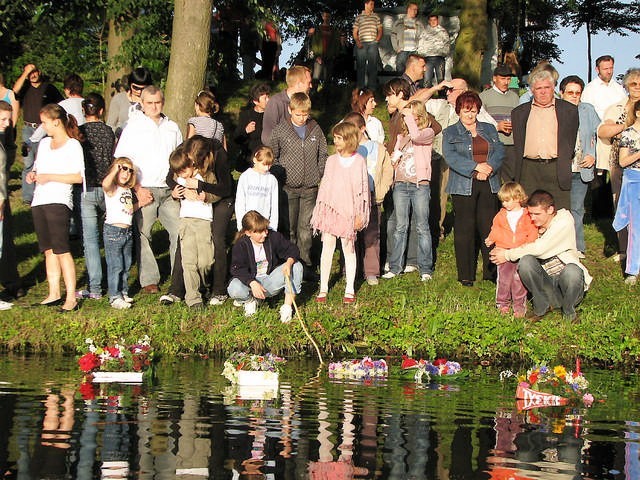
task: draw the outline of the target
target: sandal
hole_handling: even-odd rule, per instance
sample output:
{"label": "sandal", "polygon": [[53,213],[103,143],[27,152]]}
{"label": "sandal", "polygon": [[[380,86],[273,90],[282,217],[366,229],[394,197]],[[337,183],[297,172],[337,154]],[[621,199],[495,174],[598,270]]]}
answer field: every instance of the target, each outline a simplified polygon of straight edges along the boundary
{"label": "sandal", "polygon": [[345,294],[345,295],[343,298],[343,304],[354,304],[356,301],[356,295],[354,294]]}
{"label": "sandal", "polygon": [[316,303],[320,303],[325,304],[327,299],[327,292],[321,292],[317,295],[316,299]]}

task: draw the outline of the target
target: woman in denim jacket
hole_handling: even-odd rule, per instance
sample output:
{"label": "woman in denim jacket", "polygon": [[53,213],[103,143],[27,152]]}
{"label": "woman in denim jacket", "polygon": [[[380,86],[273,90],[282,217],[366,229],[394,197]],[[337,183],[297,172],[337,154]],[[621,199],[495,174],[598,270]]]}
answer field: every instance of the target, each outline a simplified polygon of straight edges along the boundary
{"label": "woman in denim jacket", "polygon": [[483,263],[483,280],[495,281],[496,271],[489,258],[489,249],[482,240],[489,235],[493,218],[499,209],[499,202],[496,195],[500,187],[499,169],[502,164],[504,156],[504,148],[493,125],[477,121],[477,115],[482,103],[477,93],[468,91],[461,94],[457,99],[455,110],[461,119],[443,131],[443,153],[450,170],[446,191],[451,195],[454,211],[454,244],[459,282],[465,286],[472,286],[476,275],[478,248],[482,251]]}

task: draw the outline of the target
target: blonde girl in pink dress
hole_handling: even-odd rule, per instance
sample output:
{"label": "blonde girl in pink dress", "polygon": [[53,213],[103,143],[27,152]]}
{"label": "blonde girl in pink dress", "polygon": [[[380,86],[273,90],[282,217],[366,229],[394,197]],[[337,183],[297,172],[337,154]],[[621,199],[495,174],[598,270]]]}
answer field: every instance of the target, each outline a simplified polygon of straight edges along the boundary
{"label": "blonde girl in pink dress", "polygon": [[311,225],[315,232],[322,232],[322,250],[320,264],[320,290],[316,300],[319,304],[326,302],[330,272],[337,238],[340,238],[345,261],[346,284],[343,304],[353,304],[356,300],[354,285],[356,270],[356,262],[355,241],[357,232],[365,228],[369,222],[370,202],[370,193],[366,161],[357,151],[360,135],[358,128],[354,124],[344,122],[335,126],[332,132],[336,153],[327,158],[323,177],[319,187],[316,203],[311,220]]}

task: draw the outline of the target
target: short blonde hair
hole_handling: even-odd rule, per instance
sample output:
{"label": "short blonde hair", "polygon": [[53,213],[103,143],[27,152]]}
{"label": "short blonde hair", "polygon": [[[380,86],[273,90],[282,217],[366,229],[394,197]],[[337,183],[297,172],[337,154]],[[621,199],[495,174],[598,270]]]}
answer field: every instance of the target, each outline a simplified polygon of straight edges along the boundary
{"label": "short blonde hair", "polygon": [[348,122],[341,122],[334,126],[332,130],[332,134],[335,138],[336,135],[341,136],[345,144],[345,153],[355,153],[358,149],[360,137],[360,131],[357,126],[352,123]]}
{"label": "short blonde hair", "polygon": [[304,66],[297,65],[288,69],[286,73],[286,83],[289,88],[293,87],[299,82],[304,82],[307,75],[311,76],[311,71],[308,67]]}
{"label": "short blonde hair", "polygon": [[274,153],[271,147],[265,145],[258,147],[255,151],[253,155],[253,163],[260,163],[269,166],[273,164],[274,160]]}
{"label": "short blonde hair", "polygon": [[526,206],[526,204],[528,197],[523,187],[519,183],[515,182],[507,182],[498,190],[498,197],[501,202],[512,200],[519,201],[522,206]]}
{"label": "short blonde hair", "polygon": [[407,107],[411,109],[412,114],[416,121],[416,123],[419,129],[429,128],[431,125],[431,120],[429,115],[426,110],[425,103],[421,101],[415,100],[408,103]]}
{"label": "short blonde hair", "polygon": [[311,110],[311,101],[309,97],[306,93],[300,92],[292,94],[289,105],[290,111],[298,110],[307,113]]}

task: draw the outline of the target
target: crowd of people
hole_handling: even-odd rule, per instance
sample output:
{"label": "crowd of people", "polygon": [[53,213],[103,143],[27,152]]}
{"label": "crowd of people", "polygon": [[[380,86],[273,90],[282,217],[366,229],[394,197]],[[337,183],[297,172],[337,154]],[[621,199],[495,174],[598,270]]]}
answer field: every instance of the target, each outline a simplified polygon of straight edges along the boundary
{"label": "crowd of people", "polygon": [[[495,66],[492,85],[481,94],[469,89],[464,79],[442,80],[439,59],[417,53],[424,27],[415,17],[412,3],[395,34],[404,71],[381,87],[389,114],[388,131],[374,114],[377,83],[359,84],[352,92],[350,111],[331,131],[335,153],[329,156],[326,133],[312,117],[311,88],[318,69],[295,65],[286,72],[286,88],[273,96],[267,83],[255,83],[232,135],[216,117],[219,107],[211,91],[198,92],[184,140],[180,127],[163,113],[164,95],[143,66],[128,75],[128,89],[114,96],[107,113],[104,98],[95,92],[83,96],[83,80],[73,73],[64,80],[64,98],[33,64],[27,65],[11,90],[0,80],[0,130],[4,131],[0,160],[1,277],[6,293],[16,299],[24,293],[17,271],[6,176],[12,159],[11,129],[22,112],[23,201],[30,205],[39,249],[44,255],[49,294],[39,304],[66,312],[78,310],[81,299],[96,300],[104,296],[100,235],[102,230],[109,304],[115,309],[131,309],[129,272],[135,257],[141,293],[160,294],[161,274],[153,248],[153,227],[159,221],[168,234],[172,284],[158,299],[164,306],[183,301],[193,310],[222,304],[230,298],[251,317],[263,299],[286,291],[279,319],[290,322],[293,301],[303,281],[320,282],[315,302],[326,304],[335,249],[340,239],[346,276],[343,304],[356,303],[356,278],[359,273],[370,287],[416,270],[424,283],[434,278],[436,241],[445,233],[444,221],[449,197],[452,203],[455,258],[459,283],[469,288],[475,284],[479,253],[482,258],[482,280],[497,282],[496,305],[501,313],[537,320],[554,308],[568,319],[576,320],[576,310],[592,280],[581,260],[586,254],[583,225],[585,197],[593,176],[609,170],[616,209],[613,225],[619,233],[618,261],[626,261],[626,284],[635,284],[640,268],[640,230],[636,231],[640,154],[640,69],[628,69],[620,86],[613,78],[614,59],[606,54],[595,61],[598,77],[587,85],[574,74],[559,81],[557,70],[545,62],[529,73],[530,90],[521,98],[511,89],[512,69],[502,64]],[[366,64],[368,46],[380,32],[370,0],[354,24],[354,38]],[[69,238],[81,229],[87,275],[87,288],[76,289],[76,273]],[[227,153],[227,135],[241,153],[235,168],[241,173],[236,187]],[[321,239],[321,252],[314,251],[314,234]],[[534,308],[527,312],[527,294]],[[238,231],[230,243],[229,230]]]}

